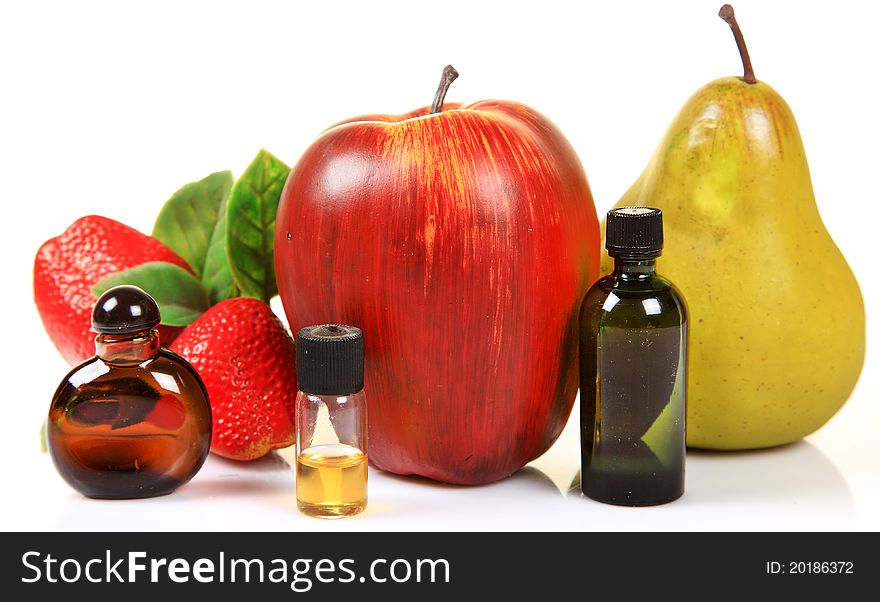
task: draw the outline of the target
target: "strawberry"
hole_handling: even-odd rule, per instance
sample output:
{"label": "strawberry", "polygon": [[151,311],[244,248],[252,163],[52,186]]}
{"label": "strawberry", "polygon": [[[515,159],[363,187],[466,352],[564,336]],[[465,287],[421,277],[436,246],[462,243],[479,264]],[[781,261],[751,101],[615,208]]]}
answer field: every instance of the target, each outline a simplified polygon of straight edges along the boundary
{"label": "strawberry", "polygon": [[[91,332],[91,312],[97,299],[91,292],[92,287],[106,277],[149,261],[163,261],[173,263],[190,270],[185,261],[159,241],[117,221],[104,217],[91,215],[78,219],[62,234],[45,242],[37,252],[34,264],[34,299],[46,330],[63,357],[71,364],[76,364],[93,355],[95,334]],[[170,344],[182,329],[160,326],[160,339],[164,345]]]}
{"label": "strawberry", "polygon": [[295,442],[295,403],[297,390],[294,341],[268,304],[260,300],[240,297],[223,301],[212,307],[186,328],[170,348],[190,362],[204,381],[212,409],[213,431],[211,452],[234,460],[249,460],[261,457],[273,449],[290,446]]}

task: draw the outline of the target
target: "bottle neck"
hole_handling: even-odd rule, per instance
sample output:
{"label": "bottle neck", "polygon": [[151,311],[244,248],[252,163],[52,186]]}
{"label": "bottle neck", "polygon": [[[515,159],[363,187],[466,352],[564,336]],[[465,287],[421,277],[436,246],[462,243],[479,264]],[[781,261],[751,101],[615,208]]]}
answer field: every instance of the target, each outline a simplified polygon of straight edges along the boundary
{"label": "bottle neck", "polygon": [[642,256],[614,256],[614,275],[627,279],[641,279],[648,278],[656,274],[656,257]]}
{"label": "bottle neck", "polygon": [[160,348],[159,335],[157,329],[152,329],[130,334],[100,334],[95,338],[97,356],[108,363],[119,364],[139,364],[156,356]]}

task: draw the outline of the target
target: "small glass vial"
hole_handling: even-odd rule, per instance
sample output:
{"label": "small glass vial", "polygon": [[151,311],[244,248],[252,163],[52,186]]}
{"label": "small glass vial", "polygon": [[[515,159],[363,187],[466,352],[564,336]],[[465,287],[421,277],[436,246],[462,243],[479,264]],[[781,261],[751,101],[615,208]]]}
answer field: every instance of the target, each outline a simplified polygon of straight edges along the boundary
{"label": "small glass vial", "polygon": [[662,213],[658,208],[628,207],[609,211],[606,222],[606,248],[615,261],[614,272],[595,283],[584,298],[580,314],[580,369],[582,466],[581,485],[584,494],[600,502],[630,506],[645,506],[666,503],[679,498],[684,492],[685,456],[685,425],[687,342],[687,312],[684,300],[671,282],[656,273],[655,262],[663,247]]}
{"label": "small glass vial", "polygon": [[355,515],[363,511],[367,503],[368,458],[367,453],[367,405],[363,390],[364,372],[364,344],[361,330],[351,326],[331,324],[307,327],[300,330],[297,337],[297,376],[300,390],[297,399],[296,488],[298,509],[310,517],[337,518]]}
{"label": "small glass vial", "polygon": [[111,499],[152,497],[170,493],[190,480],[202,466],[209,452],[212,430],[211,410],[203,383],[193,368],[181,357],[161,347],[157,329],[161,317],[156,302],[140,288],[125,285],[111,288],[99,298],[92,313],[92,327],[96,334],[96,355],[73,369],[64,379],[55,393],[48,416],[47,429],[48,448],[58,472],[71,487],[88,497]]}

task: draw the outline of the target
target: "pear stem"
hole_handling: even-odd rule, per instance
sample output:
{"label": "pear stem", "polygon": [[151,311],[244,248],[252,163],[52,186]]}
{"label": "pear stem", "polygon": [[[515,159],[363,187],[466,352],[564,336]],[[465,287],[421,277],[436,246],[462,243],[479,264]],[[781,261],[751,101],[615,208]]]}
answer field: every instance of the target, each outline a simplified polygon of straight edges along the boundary
{"label": "pear stem", "polygon": [[743,80],[750,84],[757,83],[746,44],[740,28],[736,20],[733,7],[729,4],[724,4],[719,11],[719,15],[730,27],[732,31],[740,54],[744,69]]}
{"label": "pear stem", "polygon": [[442,76],[431,107],[430,113],[435,114],[440,112],[444,103],[445,98],[450,86],[460,75],[452,65],[447,65],[443,70]]}

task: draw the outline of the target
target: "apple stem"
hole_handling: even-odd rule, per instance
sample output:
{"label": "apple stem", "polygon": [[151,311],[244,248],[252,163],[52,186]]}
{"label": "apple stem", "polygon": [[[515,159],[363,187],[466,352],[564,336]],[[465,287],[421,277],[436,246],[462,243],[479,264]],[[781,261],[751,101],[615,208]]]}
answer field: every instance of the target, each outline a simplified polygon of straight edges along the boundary
{"label": "apple stem", "polygon": [[730,27],[732,31],[740,54],[744,69],[743,80],[749,84],[753,84],[757,83],[746,44],[740,28],[736,20],[733,7],[729,4],[724,4],[719,11],[719,15]]}
{"label": "apple stem", "polygon": [[451,65],[447,65],[443,70],[442,76],[431,107],[430,113],[435,114],[441,111],[447,93],[453,81],[458,78],[459,74],[455,68]]}

